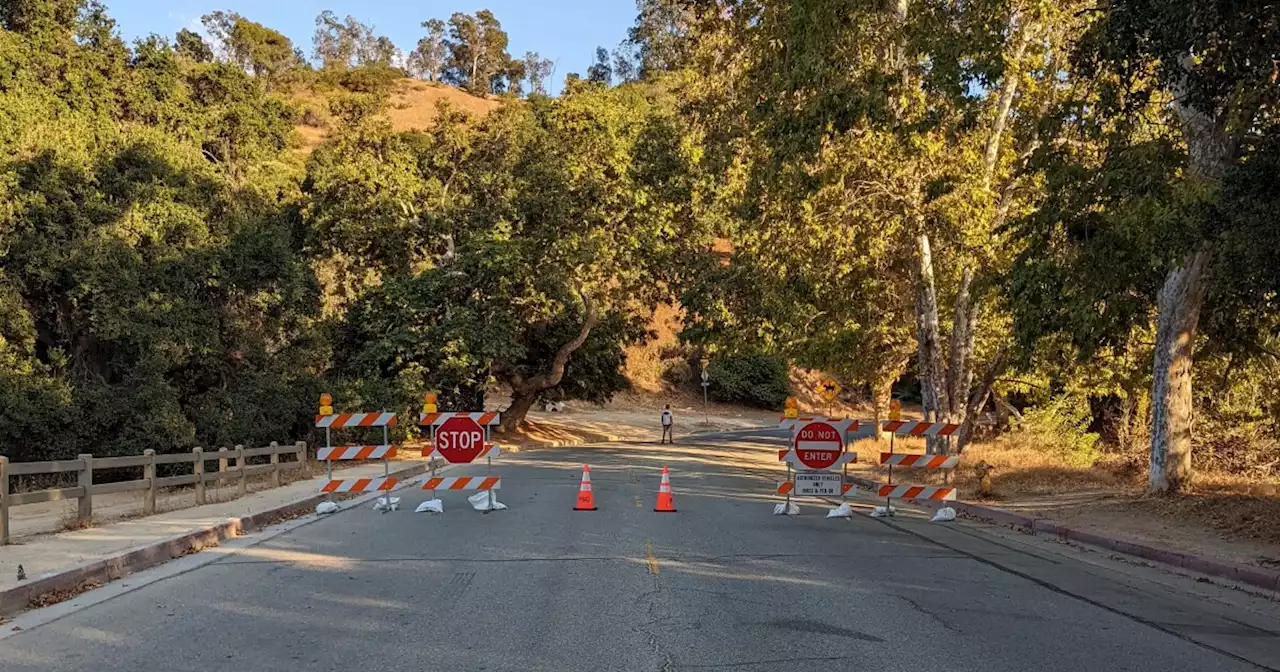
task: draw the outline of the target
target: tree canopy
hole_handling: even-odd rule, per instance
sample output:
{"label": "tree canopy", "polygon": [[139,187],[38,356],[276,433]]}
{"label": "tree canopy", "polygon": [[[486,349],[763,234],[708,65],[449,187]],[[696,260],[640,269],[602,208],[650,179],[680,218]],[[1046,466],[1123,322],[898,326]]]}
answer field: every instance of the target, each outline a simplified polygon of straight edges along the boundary
{"label": "tree canopy", "polygon": [[[685,341],[746,387],[736,397],[776,400],[787,362],[826,369],[861,387],[882,414],[892,393],[919,399],[928,418],[960,424],[963,450],[983,409],[1039,406],[1120,451],[1143,445],[1150,492],[1178,491],[1192,483],[1195,460],[1236,466],[1274,463],[1280,419],[1280,266],[1271,253],[1280,206],[1280,135],[1275,47],[1280,12],[1270,5],[1114,0],[1099,4],[1010,1],[639,0],[634,28],[614,51],[599,47],[584,77],[570,73],[558,98],[547,96],[553,63],[532,51],[513,58],[508,34],[490,10],[423,21],[424,35],[408,54],[355,17],[317,16],[311,65],[283,34],[232,11],[203,16],[207,39],[191,30],[124,43],[104,6],[85,0],[14,0],[0,10],[0,439],[17,459],[302,437],[317,392],[326,388],[351,405],[407,410],[425,390],[439,390],[447,407],[476,408],[494,388],[509,389],[508,430],[541,398],[604,400],[628,384],[620,372],[626,346],[646,340],[648,319],[659,304],[679,305]],[[390,92],[405,75],[501,98],[498,109],[479,119],[443,105],[427,127],[405,132],[392,125]],[[296,127],[324,130],[305,147]]]}

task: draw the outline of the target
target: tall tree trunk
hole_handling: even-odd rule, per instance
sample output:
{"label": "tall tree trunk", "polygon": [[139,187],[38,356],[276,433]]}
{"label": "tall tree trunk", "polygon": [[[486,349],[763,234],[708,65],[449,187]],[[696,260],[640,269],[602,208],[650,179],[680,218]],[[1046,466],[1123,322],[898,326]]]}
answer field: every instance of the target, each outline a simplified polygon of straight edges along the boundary
{"label": "tall tree trunk", "polygon": [[[918,284],[915,310],[917,324],[918,362],[925,421],[941,421],[948,405],[942,379],[943,373],[943,354],[941,349],[936,290],[929,239],[927,234],[917,235],[918,253]],[[943,444],[931,439],[928,444],[929,453],[937,453]]]}
{"label": "tall tree trunk", "polygon": [[[975,342],[978,305],[971,300],[972,270],[964,269],[954,305],[952,334],[949,343],[949,361],[946,376],[946,401],[943,422],[964,424],[970,412],[970,390],[972,386],[972,366]],[[947,440],[937,440],[935,452],[945,452],[948,445]]]}
{"label": "tall tree trunk", "polygon": [[536,401],[539,391],[528,387],[524,387],[519,390],[513,389],[511,401],[507,408],[502,412],[500,429],[505,432],[514,431],[524,420]]}
{"label": "tall tree trunk", "polygon": [[986,146],[984,160],[983,185],[985,190],[990,187],[996,165],[998,161],[1001,140],[1018,86],[1020,74],[1020,65],[1030,39],[1031,30],[1021,27],[1021,12],[1015,9],[1010,16],[1008,26],[1009,39],[1012,41],[1011,52],[1006,58],[996,109],[996,114]]}
{"label": "tall tree trunk", "polygon": [[[1199,248],[1188,255],[1180,266],[1167,274],[1157,300],[1157,333],[1153,365],[1148,493],[1176,492],[1189,482],[1192,475],[1191,436],[1193,406],[1192,381],[1193,348],[1205,292],[1205,275],[1210,259],[1209,242],[1205,241]],[[1237,150],[1239,138],[1228,133],[1224,123],[1227,113],[1200,108],[1187,83],[1197,66],[1189,52],[1178,61],[1186,76],[1173,85],[1174,106],[1180,120],[1188,154],[1188,171],[1195,180],[1215,184],[1227,173]],[[1248,129],[1252,124],[1252,114],[1248,118],[1235,120],[1235,128]]]}
{"label": "tall tree trunk", "polygon": [[973,320],[976,316],[976,307],[971,305],[970,293],[973,277],[972,270],[965,269],[955,298],[952,333],[949,344],[949,359],[946,382],[947,386],[947,404],[945,410],[947,422],[963,422],[965,410],[972,378],[970,363],[974,341],[974,329]]}
{"label": "tall tree trunk", "polygon": [[880,430],[885,421],[889,419],[888,414],[890,405],[892,401],[892,387],[898,376],[897,371],[880,371],[870,383],[874,419],[877,430],[875,434],[877,441],[884,439]]}
{"label": "tall tree trunk", "polygon": [[968,398],[966,405],[964,417],[960,420],[961,426],[957,434],[956,448],[958,453],[962,453],[971,441],[976,423],[982,410],[987,404],[992,395],[992,391],[995,380],[1003,371],[1008,360],[1008,350],[1002,350],[995,357],[989,365],[979,387]]}
{"label": "tall tree trunk", "polygon": [[1153,369],[1150,462],[1148,493],[1178,492],[1190,481],[1192,474],[1192,414],[1193,410],[1192,377],[1193,347],[1205,291],[1205,272],[1211,256],[1206,245],[1186,257],[1183,265],[1168,274],[1158,296],[1157,309],[1157,329]]}
{"label": "tall tree trunk", "polygon": [[587,292],[579,292],[586,310],[586,316],[578,334],[559,348],[554,356],[549,371],[527,378],[515,373],[506,378],[512,389],[512,402],[502,414],[501,429],[506,432],[515,431],[524,420],[540,392],[556,386],[562,380],[569,357],[585,343],[591,331],[599,322],[599,316],[595,302]]}

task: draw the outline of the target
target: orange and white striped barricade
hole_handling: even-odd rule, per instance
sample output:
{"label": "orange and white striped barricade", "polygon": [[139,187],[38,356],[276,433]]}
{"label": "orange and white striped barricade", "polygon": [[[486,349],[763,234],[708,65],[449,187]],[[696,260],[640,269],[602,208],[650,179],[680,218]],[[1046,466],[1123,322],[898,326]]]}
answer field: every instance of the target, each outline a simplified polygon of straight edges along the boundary
{"label": "orange and white striped barricade", "polygon": [[[439,412],[424,405],[424,412],[419,415],[419,425],[430,428],[430,443],[423,451],[423,456],[441,459],[452,464],[470,464],[483,457],[487,467],[492,468],[492,459],[501,454],[501,447],[490,442],[491,428],[500,423],[500,414],[496,412]],[[488,491],[489,510],[496,510],[496,491],[502,479],[492,476],[445,479],[437,478],[434,465],[431,476],[423,485],[423,489],[432,491],[432,499],[436,498],[436,489],[456,490],[475,489]],[[449,483],[449,487],[442,487],[442,483]]]}
{"label": "orange and white striped barricade", "polygon": [[369,478],[357,478],[331,479],[322,485],[321,491],[327,493],[351,493],[377,491],[390,491],[398,485],[398,479],[389,477],[373,477]]}
{"label": "orange and white striped barricade", "polygon": [[[334,413],[330,395],[324,394],[321,398],[320,412],[315,418],[315,427],[325,429],[325,446],[317,448],[317,459],[326,464],[326,479],[319,489],[326,494],[380,491],[389,491],[398,484],[398,479],[390,477],[389,459],[396,456],[397,447],[390,442],[389,431],[397,422],[396,413],[380,412]],[[381,459],[384,466],[384,476],[380,478],[357,478],[335,479],[333,475],[333,462],[363,459]],[[332,446],[332,429],[382,428],[382,443],[375,445],[352,445]],[[381,509],[384,513],[392,509],[388,506]],[[387,495],[388,504],[391,498]]]}
{"label": "orange and white striped barricade", "polygon": [[888,500],[893,498],[904,499],[924,499],[938,501],[953,501],[955,497],[955,488],[947,486],[897,485],[886,484],[879,486],[878,495]]}
{"label": "orange and white striped barricade", "polygon": [[793,418],[788,418],[784,416],[779,419],[778,428],[794,431],[796,427],[821,418],[817,418],[810,416],[800,416]]}
{"label": "orange and white striped barricade", "polygon": [[[880,464],[888,466],[888,483],[880,488],[881,496],[886,497],[885,516],[892,515],[891,499],[932,499],[953,500],[955,496],[954,488],[948,487],[937,488],[930,486],[893,485],[893,467],[906,468],[939,469],[945,472],[945,479],[949,485],[949,471],[958,465],[960,457],[947,455],[895,453],[893,437],[900,436],[949,437],[958,432],[959,424],[937,422],[892,420],[883,423],[882,428],[891,433],[890,452],[880,454]],[[916,497],[922,491],[928,494]],[[939,493],[943,496],[933,496]]]}
{"label": "orange and white striped barricade", "polygon": [[885,432],[890,432],[896,436],[924,436],[928,437],[943,436],[951,436],[959,430],[960,425],[951,423],[916,421],[891,420],[883,422],[882,426]]}
{"label": "orange and white striped barricade", "polygon": [[465,417],[470,419],[483,428],[486,442],[490,441],[491,428],[500,423],[500,412],[433,412],[422,412],[419,417],[419,425],[430,429],[430,437],[434,443],[434,434],[437,429],[452,418]]}
{"label": "orange and white striped barricade", "polygon": [[427,479],[421,487],[425,490],[435,490],[439,489],[448,490],[495,490],[501,488],[501,478],[490,476],[464,477],[432,477]]}

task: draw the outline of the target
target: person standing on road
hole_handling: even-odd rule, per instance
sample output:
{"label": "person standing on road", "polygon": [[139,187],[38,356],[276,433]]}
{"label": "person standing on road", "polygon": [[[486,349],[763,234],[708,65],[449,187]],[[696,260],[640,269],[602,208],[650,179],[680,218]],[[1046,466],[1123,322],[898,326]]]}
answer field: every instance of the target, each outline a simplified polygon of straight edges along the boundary
{"label": "person standing on road", "polygon": [[674,443],[672,432],[673,428],[673,414],[670,409],[670,405],[667,403],[661,413],[662,435],[661,443]]}

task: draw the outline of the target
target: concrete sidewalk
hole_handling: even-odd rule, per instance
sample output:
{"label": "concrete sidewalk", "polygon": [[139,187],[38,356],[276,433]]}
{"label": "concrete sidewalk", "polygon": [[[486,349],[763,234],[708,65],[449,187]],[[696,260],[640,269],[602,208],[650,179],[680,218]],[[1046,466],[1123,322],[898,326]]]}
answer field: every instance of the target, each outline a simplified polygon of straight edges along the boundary
{"label": "concrete sidewalk", "polygon": [[[248,516],[280,508],[316,495],[324,472],[318,471],[316,476],[279,487],[251,493],[242,498],[172,511],[135,519],[121,521],[82,530],[27,537],[7,546],[0,546],[0,593],[22,585],[17,579],[17,566],[22,565],[30,582],[87,564],[116,557],[136,549],[217,526],[228,519]],[[384,468],[380,462],[348,467],[340,472],[343,478],[381,476]],[[391,466],[393,472],[426,465],[427,459],[392,461]]]}

